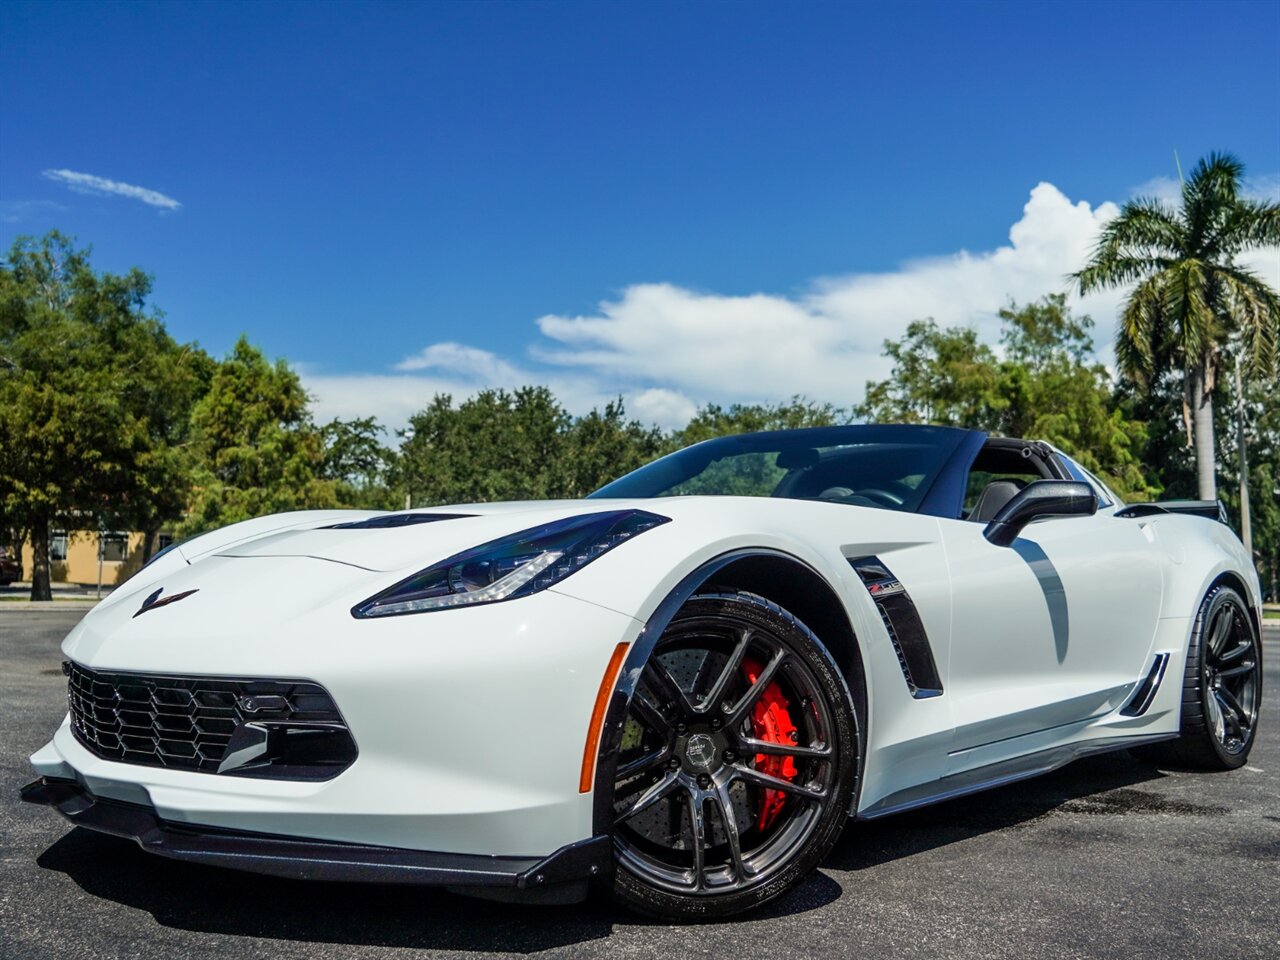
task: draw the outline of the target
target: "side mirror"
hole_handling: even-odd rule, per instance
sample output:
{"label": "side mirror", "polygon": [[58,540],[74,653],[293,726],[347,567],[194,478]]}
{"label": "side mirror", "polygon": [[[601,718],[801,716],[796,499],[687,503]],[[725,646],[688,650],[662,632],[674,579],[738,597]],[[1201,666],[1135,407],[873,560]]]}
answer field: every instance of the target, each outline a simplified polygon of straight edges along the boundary
{"label": "side mirror", "polygon": [[1010,546],[1026,525],[1035,520],[1048,517],[1091,516],[1097,512],[1097,496],[1090,484],[1080,481],[1039,480],[1029,483],[1002,508],[984,529],[984,537],[995,546]]}

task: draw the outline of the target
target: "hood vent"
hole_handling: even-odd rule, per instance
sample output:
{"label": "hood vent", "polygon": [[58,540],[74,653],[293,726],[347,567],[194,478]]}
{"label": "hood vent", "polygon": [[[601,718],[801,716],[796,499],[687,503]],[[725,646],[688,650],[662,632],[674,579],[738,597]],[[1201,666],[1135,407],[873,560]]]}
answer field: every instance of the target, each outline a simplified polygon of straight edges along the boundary
{"label": "hood vent", "polygon": [[437,514],[415,513],[392,513],[353,521],[334,524],[318,529],[382,529],[403,527],[452,519],[472,518],[475,514]]}

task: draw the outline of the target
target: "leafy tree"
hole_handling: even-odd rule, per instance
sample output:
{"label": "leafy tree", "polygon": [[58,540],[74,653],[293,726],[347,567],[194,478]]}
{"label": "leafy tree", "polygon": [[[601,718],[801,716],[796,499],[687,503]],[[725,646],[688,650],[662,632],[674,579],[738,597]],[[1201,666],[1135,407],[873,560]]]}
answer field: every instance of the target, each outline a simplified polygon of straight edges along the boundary
{"label": "leafy tree", "polygon": [[979,341],[976,330],[963,327],[942,329],[931,319],[911,322],[902,340],[884,342],[885,355],[893,361],[893,370],[888,380],[867,383],[864,401],[853,409],[858,418],[876,422],[925,423],[973,428],[986,428],[996,423],[1007,402],[1000,389],[999,365],[992,349]]}
{"label": "leafy tree", "polygon": [[572,423],[565,438],[566,450],[563,463],[563,478],[556,495],[572,498],[583,497],[614,479],[643,465],[667,452],[667,439],[657,427],[646,428],[636,420],[627,420],[623,402],[620,398],[605,405],[604,411],[594,410]]}
{"label": "leafy tree", "polygon": [[[16,240],[0,270],[0,506],[8,525],[31,539],[33,546],[32,599],[50,599],[49,531],[54,524],[81,529],[149,515],[172,514],[177,505],[157,490],[180,484],[169,448],[169,424],[181,421],[198,363],[198,350],[173,343],[156,315],[145,311],[152,280],[136,268],[123,275],[94,273],[87,252],[58,232],[37,239],[25,237]],[[178,396],[167,396],[164,388],[176,385]]]}
{"label": "leafy tree", "polygon": [[1122,374],[1117,381],[1114,394],[1116,403],[1126,418],[1145,424],[1147,438],[1140,453],[1140,459],[1157,479],[1161,488],[1160,496],[1165,499],[1195,499],[1198,491],[1194,451],[1189,432],[1189,424],[1183,416],[1183,391],[1181,371],[1167,371],[1153,376],[1141,386]]}
{"label": "leafy tree", "polygon": [[450,395],[437,395],[428,407],[414,416],[404,436],[395,477],[415,505],[551,498],[580,498],[619,476],[667,452],[667,439],[660,431],[627,419],[621,399],[575,420],[545,387],[524,387],[511,392],[487,389],[455,406]]}
{"label": "leafy tree", "polygon": [[121,502],[107,526],[143,531],[141,563],[145,564],[153,554],[161,527],[182,519],[189,502],[197,460],[192,449],[192,413],[196,403],[208,390],[217,363],[203,351],[193,346],[168,345],[158,338],[150,344],[139,344],[139,364],[147,370],[133,396],[145,414],[147,446],[140,454],[134,470],[135,494]]}
{"label": "leafy tree", "polygon": [[1150,500],[1159,494],[1160,486],[1144,467],[1143,454],[1147,440],[1146,424],[1128,416],[1116,399],[1111,379],[1103,364],[1088,361],[1093,353],[1090,316],[1074,317],[1063,294],[1054,294],[1020,308],[1014,304],[1000,311],[1005,359],[998,367],[1002,408],[992,428],[1006,435],[1044,440],[1065,451],[1128,500]]}
{"label": "leafy tree", "polygon": [[1193,426],[1199,494],[1203,500],[1217,497],[1213,397],[1226,356],[1233,346],[1241,352],[1252,377],[1275,379],[1280,331],[1280,297],[1260,277],[1235,263],[1238,254],[1263,246],[1280,244],[1280,205],[1241,197],[1242,163],[1228,154],[1211,154],[1200,161],[1182,187],[1181,206],[1175,210],[1154,199],[1131,200],[1105,228],[1088,264],[1074,276],[1082,293],[1104,288],[1136,284],[1124,307],[1116,343],[1116,355],[1122,370],[1141,385],[1171,366],[1182,372],[1185,399]]}
{"label": "leafy tree", "polygon": [[[1256,382],[1244,384],[1244,428],[1248,457],[1249,485],[1253,552],[1265,593],[1273,600],[1280,599],[1280,402],[1273,385]],[[1222,497],[1236,528],[1240,529],[1241,507],[1238,432],[1241,417],[1237,405],[1234,378],[1228,378],[1224,392],[1226,402],[1218,405],[1218,421],[1216,434],[1219,439],[1218,452],[1225,482],[1222,488]]]}
{"label": "leafy tree", "polygon": [[282,360],[271,363],[242,336],[228,357],[216,367],[208,391],[195,406],[192,415],[193,449],[198,460],[194,471],[195,489],[182,531],[186,536],[261,515],[299,509],[334,507],[338,505],[338,481],[325,476],[325,448],[322,432],[311,420],[307,396],[297,374]]}
{"label": "leafy tree", "polygon": [[758,431],[835,425],[849,422],[849,411],[828,404],[812,402],[794,395],[789,401],[772,404],[734,404],[727,409],[715,404],[708,404],[699,410],[686,426],[672,434],[670,449],[676,449],[719,436]]}
{"label": "leafy tree", "polygon": [[546,387],[523,387],[513,391],[486,389],[455,407],[451,395],[438,394],[426,408],[413,416],[403,434],[397,478],[414,505],[536,499],[558,496],[563,490],[563,459],[565,455],[565,436],[571,424],[570,416]]}
{"label": "leafy tree", "polygon": [[994,433],[1049,441],[1079,461],[1128,499],[1150,499],[1159,487],[1142,465],[1142,452],[1147,439],[1144,424],[1130,416],[1116,399],[1105,367],[1087,360],[1093,352],[1090,317],[1074,317],[1061,294],[1020,307],[1013,303],[1001,311],[1005,357],[1002,361],[970,328],[940,328],[931,320],[911,323],[903,340],[886,342],[885,351],[894,363],[889,379],[868,384],[865,401],[854,409],[858,417],[877,422],[922,422],[979,429]]}
{"label": "leafy tree", "polygon": [[[755,431],[827,426],[848,422],[848,411],[832,405],[810,401],[794,395],[789,401],[772,404],[735,404],[726,409],[716,404],[705,405],[684,428],[672,434],[671,447],[678,448],[717,437]],[[688,480],[672,491],[675,495],[698,495],[710,491],[746,496],[757,495],[760,490],[772,490],[787,472],[776,465],[776,454],[758,454],[729,458],[712,464],[700,475]]]}
{"label": "leafy tree", "polygon": [[383,444],[383,429],[373,417],[344,421],[337,418],[320,428],[323,454],[319,475],[335,484],[335,494],[343,506],[367,509],[392,509],[399,505],[389,485],[389,477],[396,455]]}

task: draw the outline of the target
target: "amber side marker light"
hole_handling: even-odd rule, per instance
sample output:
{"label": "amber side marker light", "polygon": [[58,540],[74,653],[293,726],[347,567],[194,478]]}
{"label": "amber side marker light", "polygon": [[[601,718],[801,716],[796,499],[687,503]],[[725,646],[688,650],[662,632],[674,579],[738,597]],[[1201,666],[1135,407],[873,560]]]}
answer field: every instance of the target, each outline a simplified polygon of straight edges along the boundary
{"label": "amber side marker light", "polygon": [[624,642],[617,644],[602,678],[593,709],[583,755],[579,787],[580,793],[587,793],[591,791],[593,784],[595,764],[601,732],[611,695],[619,672],[630,644]]}

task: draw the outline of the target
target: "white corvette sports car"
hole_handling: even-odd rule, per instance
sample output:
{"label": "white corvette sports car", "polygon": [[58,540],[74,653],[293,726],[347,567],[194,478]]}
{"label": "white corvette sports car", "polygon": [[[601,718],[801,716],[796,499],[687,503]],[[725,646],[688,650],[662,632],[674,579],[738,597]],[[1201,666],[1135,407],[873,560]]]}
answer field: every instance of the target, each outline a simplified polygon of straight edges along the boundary
{"label": "white corvette sports car", "polygon": [[131,838],[158,855],[285,876],[433,884],[480,895],[568,903],[599,885],[636,910],[667,917],[725,916],[781,894],[822,861],[848,817],[873,818],[1040,773],[1092,752],[1138,747],[1202,769],[1232,769],[1247,761],[1261,704],[1260,592],[1256,572],[1214,503],[1125,504],[1072,460],[1046,444],[941,427],[849,426],[739,435],[696,444],[625,476],[582,501],[480,504],[389,513],[309,512],[262,518],[212,532],[165,552],[85,617],[64,641],[70,712],[51,742],[30,758],[39,776],[23,798],[55,807],[75,824]]}

